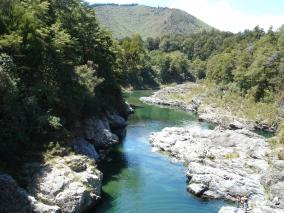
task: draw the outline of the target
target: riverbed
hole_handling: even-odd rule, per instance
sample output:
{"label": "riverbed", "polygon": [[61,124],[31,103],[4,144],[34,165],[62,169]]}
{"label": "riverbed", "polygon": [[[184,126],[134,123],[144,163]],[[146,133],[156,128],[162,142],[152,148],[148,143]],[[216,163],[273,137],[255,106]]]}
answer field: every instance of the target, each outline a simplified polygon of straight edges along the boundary
{"label": "riverbed", "polygon": [[162,153],[152,152],[152,148],[148,140],[151,133],[160,131],[165,127],[189,125],[200,127],[207,129],[211,127],[205,123],[198,122],[196,115],[172,109],[149,105],[144,104],[139,101],[139,97],[151,95],[152,91],[136,91],[125,95],[129,103],[136,106],[135,114],[130,117],[126,136],[122,143],[115,147],[110,155],[108,161],[99,166],[104,175],[102,202],[90,213],[184,213],[217,213],[221,206],[225,204],[223,200],[211,200],[206,201],[193,196],[186,189],[186,178],[184,166],[180,163],[172,162],[170,158]]}

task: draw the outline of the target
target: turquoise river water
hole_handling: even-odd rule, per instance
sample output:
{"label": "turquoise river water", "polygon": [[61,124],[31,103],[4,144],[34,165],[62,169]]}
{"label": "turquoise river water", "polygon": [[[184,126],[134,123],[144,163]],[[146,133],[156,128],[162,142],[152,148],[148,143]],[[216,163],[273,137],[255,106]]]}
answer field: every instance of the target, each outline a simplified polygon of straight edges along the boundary
{"label": "turquoise river water", "polygon": [[126,137],[122,143],[114,148],[110,156],[112,160],[103,164],[100,168],[104,175],[102,202],[90,213],[183,213],[217,213],[220,208],[224,203],[224,201],[205,201],[195,197],[186,191],[186,182],[185,167],[179,163],[172,163],[169,157],[161,153],[151,152],[151,146],[148,140],[151,132],[156,132],[161,130],[165,127],[180,126],[185,124],[201,126],[203,128],[209,128],[207,124],[198,122],[196,115],[171,109],[147,105],[140,102],[139,97],[144,96],[148,96],[152,93],[149,91],[138,91],[125,95],[128,102],[136,106],[135,114],[130,117]]}

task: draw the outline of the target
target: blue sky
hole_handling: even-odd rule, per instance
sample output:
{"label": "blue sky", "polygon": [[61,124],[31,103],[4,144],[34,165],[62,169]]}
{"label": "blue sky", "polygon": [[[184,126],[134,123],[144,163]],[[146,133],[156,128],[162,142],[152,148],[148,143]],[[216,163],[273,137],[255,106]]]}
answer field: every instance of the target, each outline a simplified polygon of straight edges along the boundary
{"label": "blue sky", "polygon": [[154,0],[156,1],[150,0],[86,0],[87,2],[94,3],[116,3],[120,4],[129,3],[137,3],[152,6],[159,6],[182,9],[211,25],[221,30],[236,32],[254,28],[257,25],[267,30],[271,25],[276,30],[284,24],[284,0]]}

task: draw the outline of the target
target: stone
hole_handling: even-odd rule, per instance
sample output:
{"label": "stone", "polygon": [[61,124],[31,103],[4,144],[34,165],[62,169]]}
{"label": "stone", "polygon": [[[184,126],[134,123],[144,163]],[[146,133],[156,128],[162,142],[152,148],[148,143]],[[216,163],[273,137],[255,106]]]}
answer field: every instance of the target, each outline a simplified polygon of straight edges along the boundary
{"label": "stone", "polygon": [[28,191],[38,200],[51,205],[58,206],[62,212],[71,213],[79,213],[85,211],[97,203],[100,197],[101,191],[102,174],[96,167],[95,162],[86,157],[81,155],[70,155],[72,156],[58,157],[51,158],[46,164],[40,166],[37,172],[33,175],[28,183]]}
{"label": "stone", "polygon": [[201,196],[207,189],[208,191],[208,187],[202,184],[201,184],[191,183],[193,184],[189,184],[187,189],[189,189],[187,190],[197,196]]}
{"label": "stone", "polygon": [[0,212],[3,213],[55,213],[59,213],[61,212],[59,207],[57,206],[52,206],[44,204],[38,201],[33,197],[28,194],[25,190],[19,187],[14,179],[10,176],[6,174],[0,174]]}
{"label": "stone", "polygon": [[84,126],[84,133],[85,139],[86,139],[92,143],[96,148],[107,148],[119,142],[119,137],[111,132],[109,123],[107,119],[103,119],[91,118],[86,121]]}
{"label": "stone", "polygon": [[124,129],[127,125],[127,121],[121,116],[115,113],[109,113],[108,112],[107,117],[110,127],[111,130],[122,129]]}
{"label": "stone", "polygon": [[90,158],[96,160],[94,161],[99,161],[100,158],[93,144],[90,143],[83,138],[81,137],[73,139],[73,140],[70,145],[76,153],[84,155],[89,157]]}

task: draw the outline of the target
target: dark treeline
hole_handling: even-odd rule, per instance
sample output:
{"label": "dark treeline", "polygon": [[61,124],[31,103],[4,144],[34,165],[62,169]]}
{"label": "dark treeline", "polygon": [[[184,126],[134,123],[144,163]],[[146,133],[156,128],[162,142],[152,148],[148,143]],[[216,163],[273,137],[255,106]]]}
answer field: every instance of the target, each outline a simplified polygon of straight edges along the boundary
{"label": "dark treeline", "polygon": [[45,143],[67,141],[76,131],[77,123],[92,115],[100,116],[109,110],[124,113],[124,104],[119,86],[114,76],[117,58],[116,53],[116,44],[109,34],[100,29],[96,20],[94,10],[78,0],[6,0],[0,2],[0,129],[0,161],[15,164],[11,157],[20,158],[22,153],[35,147],[40,149]]}
{"label": "dark treeline", "polygon": [[214,30],[195,34],[186,37],[178,35],[174,37],[165,36],[161,38],[148,38],[143,42],[139,35],[134,35],[130,38],[126,38],[120,42],[122,50],[122,54],[125,59],[126,66],[123,70],[124,78],[125,82],[136,86],[145,85],[144,82],[169,83],[175,82],[179,83],[185,81],[197,81],[203,79],[217,84],[225,89],[229,89],[239,93],[240,95],[252,97],[257,101],[274,101],[284,89],[284,27],[275,32],[271,30],[267,32],[256,26],[254,30],[241,32],[236,34]]}

